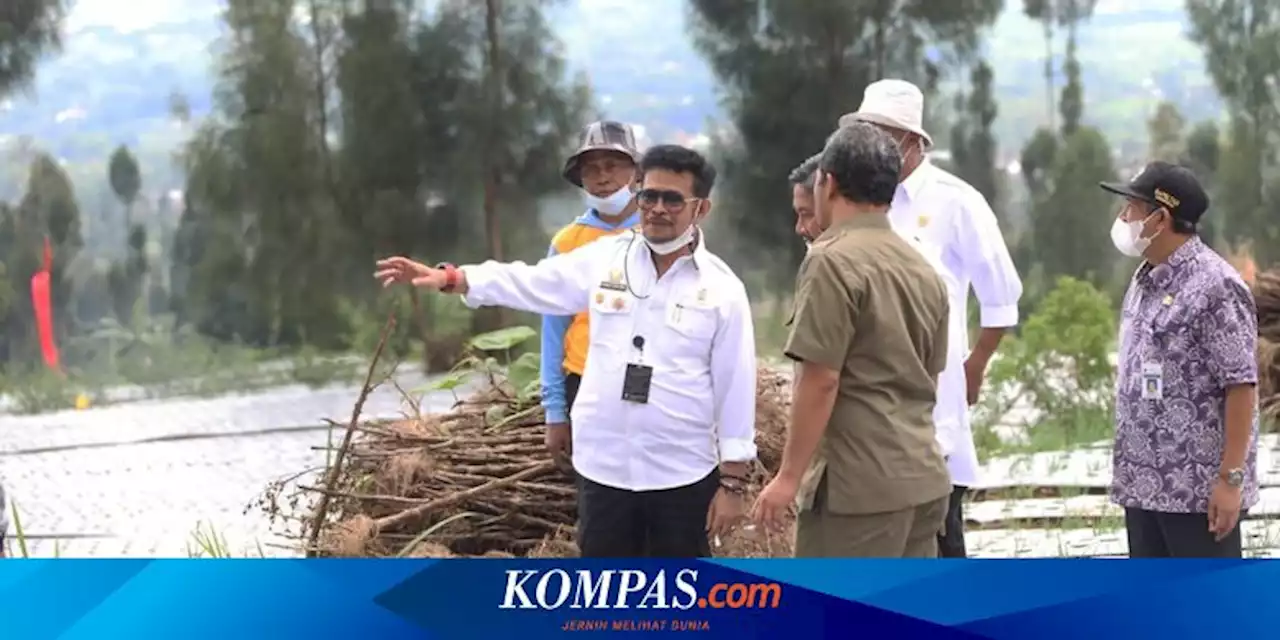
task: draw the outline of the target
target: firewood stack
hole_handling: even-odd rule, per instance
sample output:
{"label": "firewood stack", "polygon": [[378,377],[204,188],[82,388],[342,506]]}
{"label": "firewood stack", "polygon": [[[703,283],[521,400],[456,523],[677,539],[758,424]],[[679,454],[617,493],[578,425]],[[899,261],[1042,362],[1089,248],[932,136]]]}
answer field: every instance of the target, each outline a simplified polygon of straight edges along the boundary
{"label": "firewood stack", "polygon": [[[323,487],[323,474],[275,484],[259,503],[273,519],[293,525],[294,531],[285,533],[304,542],[315,520],[315,507],[321,494],[328,494],[329,504],[317,546],[309,551],[318,556],[487,557],[564,557],[578,554],[573,542],[576,517],[575,486],[571,475],[551,460],[543,445],[543,414],[536,398],[521,400],[501,383],[459,403],[450,413],[409,420],[361,425],[348,451],[334,487]],[[757,438],[759,458],[748,499],[752,499],[780,462],[790,402],[790,380],[764,367],[759,371],[757,407]],[[767,534],[745,525],[719,544],[717,554],[732,557],[789,556],[792,547],[789,533]]]}

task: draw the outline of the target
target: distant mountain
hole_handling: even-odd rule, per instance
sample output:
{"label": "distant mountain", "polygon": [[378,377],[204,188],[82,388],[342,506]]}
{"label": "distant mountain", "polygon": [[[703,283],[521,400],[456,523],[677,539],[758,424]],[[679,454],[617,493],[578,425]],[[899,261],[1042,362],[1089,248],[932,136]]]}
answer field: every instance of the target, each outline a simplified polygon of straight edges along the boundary
{"label": "distant mountain", "polygon": [[[187,95],[197,115],[208,110],[211,100],[213,48],[220,34],[220,0],[79,0],[69,20],[66,51],[42,65],[32,94],[0,103],[0,141],[28,135],[40,146],[93,173],[114,146],[123,142],[138,149],[154,190],[176,185],[178,178],[169,168],[169,153],[188,134],[168,120],[168,99],[174,90]],[[609,115],[642,124],[652,140],[675,140],[697,135],[711,118],[719,118],[714,78],[685,35],[685,0],[567,0],[552,17],[572,64],[590,76],[600,107]],[[1086,119],[1103,127],[1111,139],[1129,153],[1140,153],[1145,140],[1145,119],[1161,97],[1176,101],[1190,120],[1216,117],[1221,105],[1205,73],[1200,51],[1182,36],[1185,24],[1181,0],[1100,0],[1095,17],[1081,29],[1080,53],[1086,89]],[[1034,129],[1045,121],[1045,93],[1042,76],[1044,44],[1040,27],[1021,14],[1021,1],[1012,0],[985,44],[996,75],[1000,115],[997,128],[1005,155],[1011,157]],[[12,194],[14,175],[0,175],[0,199]]]}

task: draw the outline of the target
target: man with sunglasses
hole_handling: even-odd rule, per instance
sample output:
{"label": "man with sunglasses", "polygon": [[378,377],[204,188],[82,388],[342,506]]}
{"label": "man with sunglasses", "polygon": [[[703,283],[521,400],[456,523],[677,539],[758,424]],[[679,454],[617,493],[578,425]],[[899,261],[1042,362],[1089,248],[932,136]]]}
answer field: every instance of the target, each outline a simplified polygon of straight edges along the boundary
{"label": "man with sunglasses", "polygon": [[[950,350],[948,363],[938,382],[935,418],[938,441],[946,458],[953,486],[944,533],[939,538],[941,557],[965,557],[963,495],[978,479],[978,460],[971,430],[969,407],[977,403],[986,369],[1006,330],[1017,325],[1022,285],[994,213],[982,194],[964,181],[929,162],[925,152],[934,143],[923,127],[923,95],[917,86],[903,80],[885,79],[868,85],[859,109],[840,118],[840,125],[862,122],[877,126],[894,138],[903,156],[901,175],[889,215],[892,225],[901,233],[915,238],[932,253],[938,254],[947,275],[955,285],[951,291]],[[969,349],[968,320],[968,293],[971,285],[979,301],[981,331],[975,344]]]}
{"label": "man with sunglasses", "polygon": [[[637,162],[640,156],[632,127],[616,121],[600,121],[588,125],[583,131],[578,149],[566,160],[562,173],[565,179],[582,191],[587,208],[585,212],[554,235],[547,257],[568,253],[605,236],[618,234],[640,224],[634,194],[638,184]],[[571,440],[569,414],[579,390],[585,365],[588,342],[588,314],[584,312],[573,316],[547,315],[543,317],[541,337],[541,396],[546,418],[546,445],[552,456],[564,465],[568,462]]]}
{"label": "man with sunglasses", "polygon": [[756,369],[753,326],[745,286],[727,265],[707,249],[700,224],[710,212],[715,170],[698,152],[672,144],[651,147],[641,159],[641,231],[603,238],[569,253],[552,256],[534,265],[492,262],[462,267],[442,264],[432,268],[400,256],[378,261],[375,276],[385,286],[398,282],[462,295],[468,307],[501,306],[543,314],[567,315],[585,312],[589,315],[589,347],[579,393],[571,412],[573,466],[579,476],[577,539],[583,557],[695,557],[711,555],[709,536],[727,533],[743,514],[747,466],[755,457],[754,428]]}

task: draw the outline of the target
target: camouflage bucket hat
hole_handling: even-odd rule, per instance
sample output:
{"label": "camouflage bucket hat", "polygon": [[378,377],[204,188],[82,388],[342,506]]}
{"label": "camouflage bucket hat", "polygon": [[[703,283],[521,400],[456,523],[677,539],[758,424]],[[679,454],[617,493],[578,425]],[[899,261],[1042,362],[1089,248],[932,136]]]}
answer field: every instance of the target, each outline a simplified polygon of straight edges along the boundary
{"label": "camouflage bucket hat", "polygon": [[579,164],[581,156],[588,152],[600,150],[615,151],[626,155],[638,164],[640,157],[633,128],[629,125],[614,121],[599,121],[590,124],[582,131],[578,148],[566,161],[562,173],[566,180],[578,187],[582,187]]}

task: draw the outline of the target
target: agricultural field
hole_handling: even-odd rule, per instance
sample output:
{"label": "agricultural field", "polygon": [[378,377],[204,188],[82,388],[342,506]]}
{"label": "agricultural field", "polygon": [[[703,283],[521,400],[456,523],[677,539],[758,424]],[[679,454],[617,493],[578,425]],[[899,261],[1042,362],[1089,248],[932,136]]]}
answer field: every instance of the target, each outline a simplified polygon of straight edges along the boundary
{"label": "agricultural field", "polygon": [[[25,555],[75,557],[298,556],[295,546],[270,525],[256,501],[268,484],[294,474],[321,471],[330,459],[344,428],[325,424],[325,419],[346,423],[359,388],[337,385],[317,390],[300,386],[219,398],[142,401],[94,409],[27,416],[0,415],[0,472],[24,533]],[[996,456],[985,464],[981,486],[975,487],[966,510],[969,554],[981,558],[1119,557],[1127,553],[1120,512],[1105,497],[1110,470],[1108,442],[1100,442],[1068,451],[1050,451]],[[1280,554],[1280,439],[1264,435],[1258,456],[1263,499],[1243,524],[1249,554],[1261,558]],[[400,390],[388,384],[371,393],[362,413],[368,420],[403,420],[407,413]],[[454,391],[439,389],[421,393],[421,413],[446,412],[454,403]],[[1022,411],[1009,415],[998,430],[1002,437],[1017,441],[1030,415]],[[396,378],[401,390],[429,389],[426,378],[413,374]],[[15,542],[11,523],[10,554],[23,555]]]}

